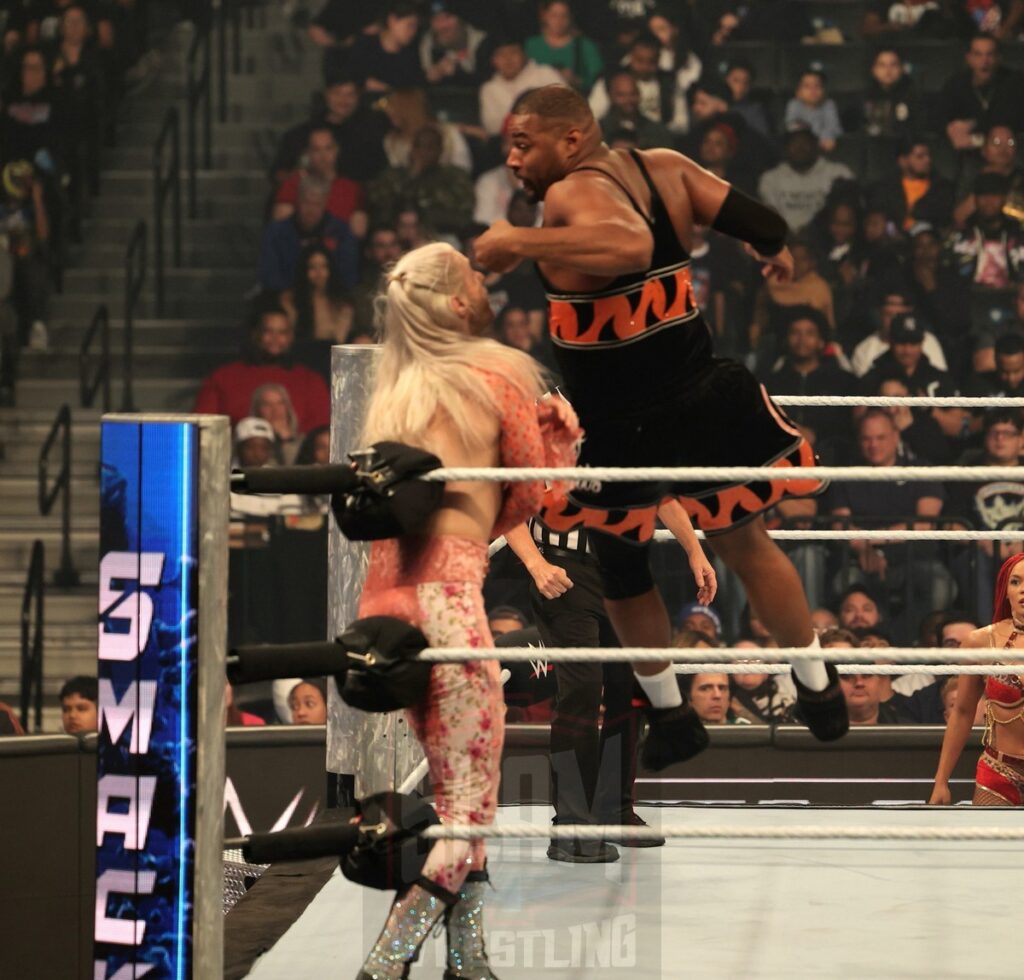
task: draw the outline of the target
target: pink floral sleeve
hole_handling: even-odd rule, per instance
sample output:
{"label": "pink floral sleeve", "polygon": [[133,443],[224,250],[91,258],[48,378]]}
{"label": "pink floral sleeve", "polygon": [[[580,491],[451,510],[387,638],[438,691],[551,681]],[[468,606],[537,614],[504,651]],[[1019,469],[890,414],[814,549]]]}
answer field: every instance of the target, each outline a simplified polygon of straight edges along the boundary
{"label": "pink floral sleeve", "polygon": [[[501,414],[501,427],[499,441],[500,466],[509,467],[569,466],[575,463],[580,431],[573,415],[571,425],[566,425],[549,401],[535,402],[523,397],[515,387],[497,375],[488,372],[486,376],[495,394]],[[504,486],[503,503],[492,531],[493,539],[539,513],[545,490],[543,481],[509,483]]]}

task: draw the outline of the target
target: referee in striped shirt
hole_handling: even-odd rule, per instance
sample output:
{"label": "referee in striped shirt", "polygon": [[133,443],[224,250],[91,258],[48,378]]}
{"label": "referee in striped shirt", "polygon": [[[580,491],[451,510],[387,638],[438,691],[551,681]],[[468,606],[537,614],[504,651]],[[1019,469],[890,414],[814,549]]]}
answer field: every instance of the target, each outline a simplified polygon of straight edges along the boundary
{"label": "referee in striped shirt", "polygon": [[[556,824],[645,824],[632,809],[640,715],[633,707],[634,675],[629,663],[586,662],[554,664],[556,692],[550,747]],[[584,529],[563,533],[553,532],[538,517],[506,534],[509,546],[523,562],[533,579],[530,590],[534,618],[544,647],[614,647],[620,645],[604,609],[599,567],[589,550]],[[553,840],[547,852],[550,859],[578,863],[605,863],[618,860],[619,854],[612,844],[600,841]],[[628,846],[658,846],[658,841],[619,841]],[[602,702],[605,706],[604,722],[598,727]]]}

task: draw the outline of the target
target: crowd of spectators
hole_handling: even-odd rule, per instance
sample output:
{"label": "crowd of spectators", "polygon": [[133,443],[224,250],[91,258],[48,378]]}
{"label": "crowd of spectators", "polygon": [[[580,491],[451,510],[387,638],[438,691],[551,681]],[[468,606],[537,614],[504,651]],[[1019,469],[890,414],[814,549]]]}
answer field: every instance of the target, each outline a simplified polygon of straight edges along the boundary
{"label": "crowd of spectators", "polygon": [[112,135],[116,103],[125,90],[152,75],[152,53],[144,51],[141,10],[133,0],[11,0],[0,9],[0,315],[0,405],[12,404],[19,349],[47,350],[49,301],[63,257],[64,244],[78,238],[84,198],[97,184],[99,147]]}
{"label": "crowd of spectators", "polygon": [[[693,286],[720,353],[746,361],[773,394],[1024,395],[1024,168],[1017,147],[1024,120],[1021,0],[863,3],[853,24],[793,0],[756,3],[620,0],[491,3],[327,0],[307,21],[311,53],[323,58],[323,86],[311,95],[309,114],[281,132],[267,187],[266,224],[255,263],[257,284],[242,357],[206,379],[195,408],[226,412],[247,437],[238,448],[268,462],[315,456],[305,440],[327,422],[330,345],[374,340],[373,300],[382,270],[407,250],[440,238],[473,255],[473,240],[495,219],[531,226],[542,218],[504,166],[509,111],[518,95],[536,86],[564,82],[586,94],[608,144],[618,148],[674,147],[779,210],[792,228],[793,282],[768,282],[735,242],[704,228],[694,229]],[[901,409],[794,408],[788,411],[824,463],[877,466],[878,482],[836,484],[815,500],[792,502],[771,515],[777,527],[1023,529],[1024,482],[958,484],[893,482],[883,470],[898,465],[1015,463],[1024,449],[1024,416],[1015,410]],[[926,615],[961,606],[972,619],[984,615],[999,560],[1019,545],[949,545],[854,541],[848,546],[809,544],[791,549],[813,603],[845,629],[843,609],[861,594],[882,621],[856,627],[842,642],[864,644],[863,628],[882,628],[887,642],[914,643]],[[544,294],[531,268],[521,267],[486,279],[498,339],[532,353],[557,378],[547,333]],[[730,704],[774,704],[774,681],[751,678],[729,681]],[[886,687],[868,679],[855,688],[868,716],[890,717]],[[714,642],[762,642],[740,623],[741,593]],[[322,501],[285,501],[288,520],[323,511]],[[711,679],[709,701],[722,702],[721,684]]]}

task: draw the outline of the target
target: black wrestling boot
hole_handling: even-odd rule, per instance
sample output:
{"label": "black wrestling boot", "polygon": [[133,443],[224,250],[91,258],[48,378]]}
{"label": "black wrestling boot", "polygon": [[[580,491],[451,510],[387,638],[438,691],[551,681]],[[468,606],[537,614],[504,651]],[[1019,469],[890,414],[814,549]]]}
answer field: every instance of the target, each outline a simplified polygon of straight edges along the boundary
{"label": "black wrestling boot", "polygon": [[[619,860],[619,853],[614,847],[603,841],[590,839],[552,838],[546,856],[551,860],[569,863],[593,864],[598,863],[612,863]],[[587,825],[583,821],[561,820],[557,816],[553,822],[555,826],[569,826],[578,821],[582,827]]]}
{"label": "black wrestling boot", "polygon": [[648,708],[646,712],[649,728],[641,753],[642,766],[649,771],[659,771],[674,763],[687,761],[706,749],[710,740],[707,732],[691,705],[685,704],[664,709]]}
{"label": "black wrestling boot", "polygon": [[457,904],[459,897],[426,878],[420,878],[396,896],[384,927],[356,980],[401,980],[408,977],[411,965],[418,957],[420,949],[433,928],[441,919],[447,910]]}
{"label": "black wrestling boot", "polygon": [[485,947],[483,919],[484,895],[489,876],[486,870],[480,871],[470,871],[458,893],[458,902],[447,909],[444,916],[447,942],[447,966],[442,980],[499,980],[490,968]]}
{"label": "black wrestling boot", "polygon": [[824,690],[819,692],[812,691],[802,684],[794,671],[790,672],[797,691],[797,707],[795,713],[796,718],[807,726],[811,732],[819,741],[826,742],[837,740],[846,734],[849,729],[848,711],[836,668],[832,663],[825,663],[830,685]]}
{"label": "black wrestling boot", "polygon": [[[610,835],[605,839],[621,847],[640,848],[648,848],[664,846],[667,841],[662,837],[642,839],[623,835],[622,837]],[[610,819],[599,821],[611,825],[620,825],[624,827],[648,827],[648,823],[631,809],[620,814],[612,815]]]}

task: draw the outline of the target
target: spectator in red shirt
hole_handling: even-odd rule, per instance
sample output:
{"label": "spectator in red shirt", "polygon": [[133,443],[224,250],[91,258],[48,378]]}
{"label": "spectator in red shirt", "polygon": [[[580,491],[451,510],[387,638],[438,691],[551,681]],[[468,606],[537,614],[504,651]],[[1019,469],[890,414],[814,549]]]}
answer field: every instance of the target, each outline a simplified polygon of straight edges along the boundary
{"label": "spectator in red shirt", "polygon": [[339,146],[332,130],[327,124],[313,126],[309,131],[305,154],[305,170],[295,170],[284,179],[276,191],[272,216],[274,220],[286,219],[294,214],[298,199],[299,185],[303,172],[314,174],[330,186],[326,206],[327,213],[347,223],[355,236],[360,239],[365,235],[367,223],[362,186],[358,182],[338,175]]}
{"label": "spectator in red shirt", "polygon": [[251,331],[250,341],[241,359],[222,365],[205,379],[195,402],[194,411],[203,414],[224,414],[230,417],[232,426],[249,414],[254,392],[263,385],[280,384],[287,390],[296,414],[301,432],[329,424],[330,400],[325,380],[309,368],[293,362],[294,329],[285,311],[279,305],[264,307],[258,315]]}

